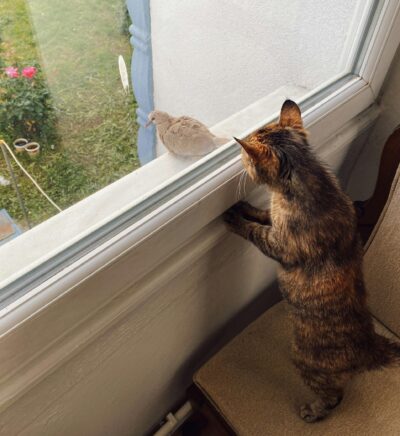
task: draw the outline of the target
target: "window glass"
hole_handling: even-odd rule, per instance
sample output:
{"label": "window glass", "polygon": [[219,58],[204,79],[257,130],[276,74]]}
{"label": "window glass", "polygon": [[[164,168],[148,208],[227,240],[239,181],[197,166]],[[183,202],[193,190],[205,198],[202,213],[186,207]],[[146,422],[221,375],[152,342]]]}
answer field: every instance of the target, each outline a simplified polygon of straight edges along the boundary
{"label": "window glass", "polygon": [[[137,128],[135,115],[136,103],[131,87],[124,89],[119,67],[130,69],[132,47],[129,40],[130,18],[123,0],[1,0],[0,5],[0,138],[5,139],[19,161],[60,209],[64,209],[139,167],[136,144]],[[12,175],[3,155],[0,153],[0,203],[3,237],[7,238],[7,230],[19,228],[13,236],[43,221],[59,211],[45,198],[7,152],[19,193],[15,188]],[[18,146],[33,142],[32,151]]]}
{"label": "window glass", "polygon": [[[236,156],[240,149],[234,144],[221,147],[233,136],[241,136],[273,115],[286,97],[298,101],[312,96],[314,101],[326,96],[330,86],[353,75],[368,31],[373,29],[371,17],[379,16],[379,1],[313,0],[184,0],[0,0],[0,139],[5,139],[0,157],[0,283],[7,287],[7,295],[23,292],[91,249],[161,204],[187,186]],[[150,112],[155,108],[174,116],[191,116],[205,124],[217,138],[198,151],[187,130],[176,129],[169,142],[164,134],[177,120],[159,124],[159,136],[156,141],[154,126],[144,127]],[[201,156],[214,149],[218,150],[206,158]],[[181,154],[196,154],[191,159]]]}
{"label": "window glass", "polygon": [[311,92],[323,84],[341,75],[351,72],[355,54],[363,34],[362,30],[372,3],[368,1],[321,0],[219,0],[194,0],[176,1],[152,0],[151,6],[154,82],[154,96],[156,106],[174,113],[188,112],[211,126],[281,88],[283,94],[294,99]]}

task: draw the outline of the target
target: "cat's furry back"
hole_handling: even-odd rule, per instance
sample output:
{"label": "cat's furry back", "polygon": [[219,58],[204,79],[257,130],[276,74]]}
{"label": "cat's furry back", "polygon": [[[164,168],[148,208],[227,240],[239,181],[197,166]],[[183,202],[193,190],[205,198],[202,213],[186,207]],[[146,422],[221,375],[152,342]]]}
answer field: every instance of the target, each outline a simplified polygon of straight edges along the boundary
{"label": "cat's furry back", "polygon": [[324,418],[342,399],[344,386],[352,376],[360,371],[379,368],[400,360],[400,346],[375,333],[371,316],[367,307],[362,268],[363,249],[357,232],[357,220],[352,202],[342,190],[335,176],[319,161],[310,148],[302,123],[300,110],[294,102],[288,100],[283,105],[279,122],[264,127],[244,141],[238,141],[242,146],[243,163],[249,175],[256,183],[268,185],[272,192],[270,211],[262,211],[242,202],[226,213],[225,219],[233,231],[253,242],[260,250],[280,263],[279,280],[282,293],[291,306],[290,316],[293,327],[293,360],[305,383],[319,396],[315,402],[303,405],[300,414],[305,421],[311,422]]}

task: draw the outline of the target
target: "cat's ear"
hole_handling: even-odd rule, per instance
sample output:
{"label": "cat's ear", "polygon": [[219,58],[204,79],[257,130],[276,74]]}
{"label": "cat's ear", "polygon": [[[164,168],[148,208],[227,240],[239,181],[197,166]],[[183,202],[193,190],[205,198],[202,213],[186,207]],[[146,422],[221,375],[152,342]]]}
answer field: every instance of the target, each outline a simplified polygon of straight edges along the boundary
{"label": "cat's ear", "polygon": [[257,161],[261,158],[263,157],[264,151],[263,147],[257,144],[252,143],[244,140],[240,140],[240,139],[234,137],[235,141],[239,143],[250,157],[252,160]]}
{"label": "cat's ear", "polygon": [[282,128],[289,127],[301,129],[303,128],[303,124],[301,116],[301,112],[299,107],[294,101],[290,100],[286,100],[283,104],[281,110],[279,124]]}

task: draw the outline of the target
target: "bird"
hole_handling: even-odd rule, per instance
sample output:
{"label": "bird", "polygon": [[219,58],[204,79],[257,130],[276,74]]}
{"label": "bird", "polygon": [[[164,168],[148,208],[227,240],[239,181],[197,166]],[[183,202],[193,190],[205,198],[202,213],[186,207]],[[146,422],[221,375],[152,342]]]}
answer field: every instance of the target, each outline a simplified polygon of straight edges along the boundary
{"label": "bird", "polygon": [[203,156],[213,151],[219,146],[231,141],[228,139],[215,136],[203,123],[191,117],[187,116],[174,117],[163,111],[155,110],[149,113],[148,120],[146,127],[154,123],[161,141],[170,152],[176,155],[185,156]]}

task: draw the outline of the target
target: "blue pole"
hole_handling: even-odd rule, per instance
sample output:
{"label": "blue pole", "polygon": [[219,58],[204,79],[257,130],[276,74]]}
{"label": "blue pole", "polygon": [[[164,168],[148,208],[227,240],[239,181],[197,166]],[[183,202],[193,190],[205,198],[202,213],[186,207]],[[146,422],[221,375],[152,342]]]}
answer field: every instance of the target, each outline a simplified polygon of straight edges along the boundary
{"label": "blue pole", "polygon": [[150,0],[126,0],[129,13],[133,23],[129,29],[132,36],[130,41],[134,49],[131,67],[131,74],[134,94],[138,105],[137,114],[137,120],[139,127],[137,144],[140,163],[143,165],[150,161],[156,157],[156,138],[155,127],[152,125],[146,129],[144,126],[147,121],[148,114],[154,109],[153,80],[151,33]]}

